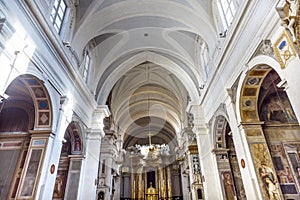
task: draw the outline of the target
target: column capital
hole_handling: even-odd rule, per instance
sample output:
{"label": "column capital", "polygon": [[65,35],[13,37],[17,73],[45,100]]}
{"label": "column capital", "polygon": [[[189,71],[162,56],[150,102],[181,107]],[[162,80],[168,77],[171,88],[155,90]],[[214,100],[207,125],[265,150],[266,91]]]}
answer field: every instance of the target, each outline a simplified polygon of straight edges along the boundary
{"label": "column capital", "polygon": [[201,114],[199,113],[203,113],[203,109],[201,105],[199,105],[193,104],[195,105],[189,104],[186,110],[188,112],[193,114],[195,116],[193,117],[197,117]]}
{"label": "column capital", "polygon": [[95,114],[95,112],[102,113],[104,116],[105,117],[111,116],[109,115],[111,114],[109,109],[107,105],[98,105],[94,112]]}
{"label": "column capital", "polygon": [[67,106],[67,104],[69,100],[70,99],[66,96],[61,96],[60,99],[60,104],[63,108],[66,104]]}
{"label": "column capital", "polygon": [[92,116],[90,128],[87,133],[88,138],[91,139],[99,139],[103,137],[104,137],[105,134],[103,129],[104,127],[104,121],[103,123],[104,118],[109,116],[110,114],[110,112],[107,105],[98,105],[94,111]]}
{"label": "column capital", "polygon": [[101,130],[103,131],[104,124],[103,121],[104,118],[110,116],[110,112],[108,106],[106,105],[98,105],[96,109],[94,111],[92,118],[91,129],[94,130]]}
{"label": "column capital", "polygon": [[240,130],[243,129],[247,129],[258,128],[262,128],[262,124],[263,126],[265,122],[261,121],[256,121],[258,122],[241,122],[238,126]]}
{"label": "column capital", "polygon": [[205,122],[203,107],[200,105],[191,105],[187,108],[187,112],[193,114],[194,120],[194,125],[192,129],[193,131],[196,135],[201,134],[207,134],[207,126]]}

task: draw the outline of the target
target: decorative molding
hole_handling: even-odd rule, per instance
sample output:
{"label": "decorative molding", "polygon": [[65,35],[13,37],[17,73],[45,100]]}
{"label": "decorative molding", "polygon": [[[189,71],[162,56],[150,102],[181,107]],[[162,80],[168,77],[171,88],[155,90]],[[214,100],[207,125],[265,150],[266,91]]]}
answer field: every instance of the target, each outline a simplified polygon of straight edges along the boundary
{"label": "decorative molding", "polygon": [[253,58],[259,55],[264,55],[269,56],[274,58],[274,49],[272,48],[272,44],[271,40],[267,39],[263,40],[262,40],[255,51],[251,58]]}
{"label": "decorative molding", "polygon": [[288,61],[294,57],[296,57],[296,50],[293,43],[286,30],[284,30],[277,40],[275,42],[273,47],[275,54],[275,56],[281,67],[283,70],[286,66]]}

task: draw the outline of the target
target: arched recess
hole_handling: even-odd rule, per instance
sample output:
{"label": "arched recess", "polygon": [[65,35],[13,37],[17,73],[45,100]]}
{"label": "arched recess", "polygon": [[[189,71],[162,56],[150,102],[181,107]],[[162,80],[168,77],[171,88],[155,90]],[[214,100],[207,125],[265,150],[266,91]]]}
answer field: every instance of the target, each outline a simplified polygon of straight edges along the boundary
{"label": "arched recess", "polygon": [[0,194],[0,199],[27,199],[34,198],[39,180],[39,176],[43,164],[44,154],[46,148],[52,125],[52,112],[51,101],[48,93],[42,81],[32,75],[21,75],[15,78],[6,89],[5,93],[9,96],[1,99],[0,104],[0,156],[2,161],[0,164],[1,169],[0,179],[5,180],[0,182],[2,190]]}
{"label": "arched recess", "polygon": [[76,199],[78,194],[79,182],[81,167],[83,156],[83,148],[82,135],[80,127],[78,123],[73,121],[69,125],[65,133],[59,163],[52,199],[58,200],[67,199]]}
{"label": "arched recess", "polygon": [[246,199],[244,186],[242,180],[240,169],[238,163],[235,146],[233,140],[231,129],[225,117],[220,115],[215,118],[214,133],[214,142],[215,146],[214,151],[216,158],[219,174],[220,181],[222,186],[223,194],[225,199]]}
{"label": "arched recess", "polygon": [[[272,67],[265,64],[255,65],[248,73],[243,81],[241,89],[239,106],[240,110],[241,120],[246,136],[253,162],[261,194],[264,199],[280,198],[285,199],[293,199],[298,198],[300,190],[299,184],[300,178],[298,171],[300,168],[299,151],[300,153],[300,128],[286,92],[285,88],[281,87],[281,79],[278,73]],[[277,189],[272,190],[275,185]]]}

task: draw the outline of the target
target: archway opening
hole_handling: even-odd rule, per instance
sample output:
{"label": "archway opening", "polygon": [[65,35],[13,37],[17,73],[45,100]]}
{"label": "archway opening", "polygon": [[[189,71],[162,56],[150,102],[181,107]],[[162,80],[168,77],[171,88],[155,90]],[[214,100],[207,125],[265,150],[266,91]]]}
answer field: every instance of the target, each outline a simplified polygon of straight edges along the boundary
{"label": "archway opening", "polygon": [[77,198],[79,183],[80,174],[83,155],[82,146],[83,146],[81,136],[79,125],[75,122],[71,122],[68,127],[65,133],[64,138],[63,144],[60,157],[58,169],[56,177],[55,186],[53,192],[52,199],[59,200],[66,199],[70,198],[71,199]]}
{"label": "archway opening", "polygon": [[[48,93],[41,81],[32,75],[21,75],[12,81],[5,91],[6,97],[1,97],[0,108],[0,157],[2,161],[0,164],[1,170],[0,174],[1,186],[0,199],[30,198],[33,197],[36,189],[39,178],[39,172],[42,166],[44,150],[46,146],[49,133],[52,123],[51,105]],[[43,128],[42,132],[39,128]],[[39,138],[35,136],[39,134]]]}
{"label": "archway opening", "polygon": [[[244,80],[241,92],[240,107],[242,123],[244,128],[247,140],[254,163],[254,167],[257,174],[259,184],[264,198],[283,198],[292,199],[299,195],[300,188],[299,183],[300,177],[298,171],[300,164],[299,156],[300,148],[300,137],[299,139],[300,128],[287,94],[284,88],[280,88],[281,79],[277,72],[269,66],[265,65],[259,65],[250,70]],[[275,185],[279,185],[273,189]]]}
{"label": "archway opening", "polygon": [[217,162],[219,174],[223,191],[223,195],[228,199],[241,199],[245,198],[245,191],[242,179],[237,157],[231,129],[225,117],[223,116],[219,116],[216,118],[215,129],[215,147],[214,151],[216,155]]}

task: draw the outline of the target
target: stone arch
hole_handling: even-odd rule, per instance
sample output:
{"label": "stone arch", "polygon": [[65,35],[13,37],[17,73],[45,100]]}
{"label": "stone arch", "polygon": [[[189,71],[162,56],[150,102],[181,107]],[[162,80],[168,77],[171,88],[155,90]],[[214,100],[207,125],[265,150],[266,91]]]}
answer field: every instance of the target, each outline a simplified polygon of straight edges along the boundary
{"label": "stone arch", "polygon": [[[36,130],[38,129],[51,130],[52,124],[52,109],[51,100],[48,92],[44,85],[43,81],[32,75],[26,74],[17,77],[13,80],[7,88],[5,93],[10,96],[14,97],[14,90],[17,85],[17,87],[21,86],[28,90],[28,94],[31,98],[34,106],[34,116],[35,116],[33,129]],[[7,100],[10,101],[9,97]]]}
{"label": "stone arch", "polygon": [[216,117],[214,127],[213,133],[214,132],[213,136],[214,136],[213,140],[215,145],[215,148],[226,148],[225,139],[224,141],[224,136],[226,128],[226,123],[227,121],[225,117],[221,115],[220,115]]}
{"label": "stone arch", "polygon": [[52,197],[55,199],[68,199],[71,195],[72,197],[77,196],[78,189],[79,185],[79,182],[74,180],[79,180],[81,169],[81,162],[83,155],[83,148],[82,135],[80,127],[78,122],[72,121],[68,126],[65,133],[58,167],[55,184]]}
{"label": "stone arch", "polygon": [[78,122],[74,122],[74,121],[69,124],[69,125],[66,132],[71,133],[69,134],[71,145],[71,154],[74,155],[79,155],[83,154],[83,149],[82,132]]}
{"label": "stone arch", "polygon": [[226,199],[231,199],[235,198],[240,199],[244,198],[244,187],[239,166],[232,134],[230,126],[226,117],[222,114],[218,114],[215,118],[214,128],[213,132],[214,142],[215,147],[213,151],[215,153],[217,166],[218,168],[221,187],[223,191],[223,194]]}
{"label": "stone arch", "polygon": [[264,79],[272,69],[270,66],[266,65],[260,65],[255,67],[248,73],[243,82],[241,91],[240,95],[240,103],[239,101],[241,120],[244,122],[256,122],[260,121],[258,111],[258,98],[260,90],[261,87]]}
{"label": "stone arch", "polygon": [[[5,191],[1,192],[0,198],[10,199],[21,198],[34,198],[36,193],[40,178],[40,174],[42,170],[46,148],[48,144],[48,140],[52,126],[52,106],[48,91],[40,79],[33,75],[27,74],[23,74],[14,78],[6,88],[5,93],[8,97],[2,99],[0,103],[0,132],[5,134],[1,134],[0,155],[7,156],[6,159],[0,158],[5,162],[1,162],[1,168],[8,168],[4,173],[10,175],[5,187]],[[10,152],[13,153],[13,156],[7,154]],[[10,143],[10,149],[6,149]]]}
{"label": "stone arch", "polygon": [[[246,106],[242,108],[242,102],[250,103],[249,99],[254,101],[252,103],[258,102],[257,101],[258,95],[260,87],[262,83],[262,82],[256,83],[259,85],[253,86],[256,88],[252,90],[257,96],[251,96],[251,98],[247,97],[245,92],[247,92],[247,87],[246,83],[248,78],[255,78],[255,72],[250,73],[251,71],[256,69],[256,71],[260,69],[261,68],[265,68],[265,73],[259,76],[260,80],[262,80],[261,78],[266,76],[272,69],[276,71],[281,78],[282,76],[282,72],[279,63],[273,58],[269,56],[264,55],[260,55],[255,57],[247,64],[247,65],[239,80],[237,91],[237,97],[236,102],[240,102],[236,104],[236,108],[237,112],[238,113],[237,118],[239,122],[245,122],[248,120],[244,117],[246,117],[247,113],[251,114],[256,117],[255,119],[258,119],[258,114],[257,116],[255,112],[252,112],[256,109],[253,107]],[[252,120],[249,121],[254,121],[254,119]]]}
{"label": "stone arch", "polygon": [[[296,117],[290,104],[285,88],[282,87],[282,80],[281,76],[282,70],[274,63],[272,59],[265,57],[271,63],[262,62],[262,56],[258,56],[250,62],[252,67],[246,72],[241,80],[238,109],[240,112],[240,118],[248,147],[250,151],[253,167],[257,176],[257,180],[262,198],[271,198],[268,185],[277,183],[281,186],[276,189],[277,196],[281,196],[281,198],[290,198],[299,194],[300,189],[299,185],[300,179],[298,172],[299,167],[297,163],[300,162],[297,158],[300,147],[300,142],[299,138],[292,136],[296,133],[300,133],[300,128]],[[267,170],[275,179],[268,180],[265,172]]]}

